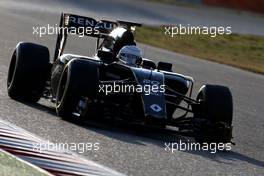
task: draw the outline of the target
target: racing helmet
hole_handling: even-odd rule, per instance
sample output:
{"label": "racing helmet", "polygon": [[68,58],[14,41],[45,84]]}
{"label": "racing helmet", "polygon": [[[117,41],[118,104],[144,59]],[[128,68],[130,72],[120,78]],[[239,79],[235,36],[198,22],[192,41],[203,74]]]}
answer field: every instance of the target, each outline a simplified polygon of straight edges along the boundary
{"label": "racing helmet", "polygon": [[137,46],[133,45],[129,45],[122,47],[118,53],[117,56],[118,59],[125,64],[131,66],[139,66],[141,64],[142,60],[142,56],[141,51]]}

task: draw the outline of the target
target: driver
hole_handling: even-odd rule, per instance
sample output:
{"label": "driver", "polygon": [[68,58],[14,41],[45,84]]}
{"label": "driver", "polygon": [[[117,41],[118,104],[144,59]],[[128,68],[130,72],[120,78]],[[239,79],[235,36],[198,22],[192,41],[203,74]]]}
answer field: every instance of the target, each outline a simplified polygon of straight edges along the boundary
{"label": "driver", "polygon": [[127,65],[135,67],[138,67],[142,62],[142,55],[141,51],[137,46],[133,45],[127,45],[123,47],[122,47],[119,51],[117,55],[117,58],[122,62]]}

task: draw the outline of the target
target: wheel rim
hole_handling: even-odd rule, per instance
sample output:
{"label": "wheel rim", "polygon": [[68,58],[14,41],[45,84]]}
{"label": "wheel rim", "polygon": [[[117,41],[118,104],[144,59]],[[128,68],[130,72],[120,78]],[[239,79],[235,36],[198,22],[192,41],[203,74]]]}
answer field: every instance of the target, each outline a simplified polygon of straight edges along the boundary
{"label": "wheel rim", "polygon": [[59,107],[61,103],[61,101],[63,98],[65,94],[66,84],[67,86],[68,72],[68,68],[65,68],[65,69],[61,78],[59,85],[56,101],[57,107]]}
{"label": "wheel rim", "polygon": [[15,53],[13,53],[9,67],[8,73],[7,84],[8,90],[12,84],[12,83],[14,76],[16,65],[16,60],[17,62],[16,55],[16,51],[13,52]]}
{"label": "wheel rim", "polygon": [[204,97],[202,93],[199,93],[197,96],[196,100],[200,103],[204,102]]}

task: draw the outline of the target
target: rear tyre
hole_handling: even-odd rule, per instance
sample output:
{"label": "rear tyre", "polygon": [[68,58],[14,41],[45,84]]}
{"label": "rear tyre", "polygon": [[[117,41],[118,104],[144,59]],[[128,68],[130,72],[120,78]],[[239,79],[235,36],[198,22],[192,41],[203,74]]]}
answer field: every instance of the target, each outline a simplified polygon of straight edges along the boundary
{"label": "rear tyre", "polygon": [[219,143],[226,143],[231,142],[232,134],[233,105],[232,95],[229,88],[223,86],[215,85],[205,85],[201,87],[197,96],[197,100],[200,104],[201,110],[200,108],[200,113],[194,116],[200,121],[198,129],[196,133],[197,134],[196,139],[199,142],[206,142],[210,143],[214,142]]}
{"label": "rear tyre", "polygon": [[80,59],[73,59],[66,65],[64,69],[60,80],[56,97],[56,110],[57,114],[63,118],[63,119],[73,121],[73,113],[77,111],[78,104],[82,97],[87,97],[91,98],[95,97],[98,92],[98,86],[99,82],[98,75],[98,63],[96,62]]}
{"label": "rear tyre", "polygon": [[36,44],[30,43],[20,42],[16,47],[12,55],[11,61],[9,67],[7,82],[7,88],[9,97],[16,100],[20,100],[28,102],[36,102],[40,99],[45,87],[46,82],[49,74],[49,51],[47,47]]}

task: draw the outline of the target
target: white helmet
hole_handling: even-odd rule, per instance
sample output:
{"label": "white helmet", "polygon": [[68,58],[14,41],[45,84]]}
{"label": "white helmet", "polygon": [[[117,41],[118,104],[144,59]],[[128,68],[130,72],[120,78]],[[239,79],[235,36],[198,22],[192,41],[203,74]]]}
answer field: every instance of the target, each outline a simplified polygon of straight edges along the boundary
{"label": "white helmet", "polygon": [[133,45],[128,45],[123,47],[122,47],[117,55],[117,58],[121,61],[127,65],[134,66],[138,66],[142,62],[142,58],[141,51],[137,46]]}

